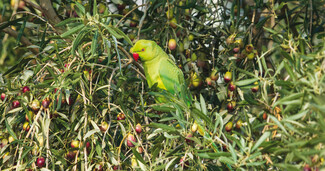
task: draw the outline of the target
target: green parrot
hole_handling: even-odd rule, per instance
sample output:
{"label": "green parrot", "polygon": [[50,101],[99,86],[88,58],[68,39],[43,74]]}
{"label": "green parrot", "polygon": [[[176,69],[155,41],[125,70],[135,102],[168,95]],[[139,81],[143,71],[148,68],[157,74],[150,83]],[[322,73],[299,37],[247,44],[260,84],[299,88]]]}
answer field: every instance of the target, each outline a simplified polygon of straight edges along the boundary
{"label": "green parrot", "polygon": [[[156,42],[149,40],[138,40],[135,44],[130,50],[130,52],[133,53],[134,60],[135,58],[136,62],[139,56],[142,62],[143,62],[144,70],[148,85],[151,87],[156,83],[158,88],[165,90],[173,94],[180,91],[181,84],[185,83],[183,74],[182,72],[169,57],[163,50],[161,47],[156,44]],[[175,92],[175,88],[177,89]]]}

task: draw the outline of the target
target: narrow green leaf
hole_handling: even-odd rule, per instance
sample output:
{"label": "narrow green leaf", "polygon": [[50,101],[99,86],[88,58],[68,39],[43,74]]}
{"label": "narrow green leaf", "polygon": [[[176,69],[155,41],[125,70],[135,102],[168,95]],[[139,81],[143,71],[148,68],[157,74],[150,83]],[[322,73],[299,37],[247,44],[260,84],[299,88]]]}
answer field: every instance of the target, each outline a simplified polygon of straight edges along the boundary
{"label": "narrow green leaf", "polygon": [[201,95],[203,94],[200,94],[200,98],[201,110],[203,114],[207,115],[207,113],[206,104],[203,96]]}
{"label": "narrow green leaf", "polygon": [[253,147],[251,151],[253,151],[258,148],[261,144],[262,143],[271,135],[271,133],[267,131],[267,132],[264,133],[258,140]]}
{"label": "narrow green leaf", "polygon": [[115,31],[112,26],[109,26],[103,23],[100,24],[104,27],[105,27],[110,34],[118,39],[120,39],[124,37],[122,36]]}
{"label": "narrow green leaf", "polygon": [[197,153],[197,157],[198,156],[202,158],[213,159],[217,159],[222,156],[230,157],[232,155],[228,152],[223,152],[211,153],[205,152],[207,153]]}
{"label": "narrow green leaf", "polygon": [[100,130],[98,129],[94,129],[92,130],[87,132],[85,136],[84,135],[84,140],[85,140],[92,135],[98,132],[100,132]]}
{"label": "narrow green leaf", "polygon": [[276,125],[284,132],[287,134],[288,134],[288,133],[284,127],[276,117],[272,115],[267,116],[272,120],[273,120]]}
{"label": "narrow green leaf", "polygon": [[18,33],[17,40],[17,45],[20,41],[22,36],[26,25],[27,19],[27,18],[26,16],[21,27]]}
{"label": "narrow green leaf", "polygon": [[237,156],[235,151],[232,145],[227,146],[229,147],[233,160],[236,164],[237,161]]}
{"label": "narrow green leaf", "polygon": [[300,113],[293,115],[289,116],[289,117],[283,119],[290,120],[296,120],[301,118],[305,116],[308,112],[308,110],[303,110],[305,111],[301,111]]}
{"label": "narrow green leaf", "polygon": [[95,0],[93,2],[93,16],[97,14],[98,14],[97,7],[98,9],[97,5],[97,1]]}
{"label": "narrow green leaf", "polygon": [[78,25],[70,29],[64,33],[62,34],[61,35],[62,38],[65,38],[77,32],[85,27],[85,25],[81,24],[79,25]]}
{"label": "narrow green leaf", "polygon": [[284,66],[286,70],[290,76],[290,78],[294,81],[296,81],[296,78],[293,72],[292,67],[289,66],[287,62],[284,62]]}
{"label": "narrow green leaf", "polygon": [[77,6],[77,7],[84,16],[85,13],[85,7],[81,4],[79,2],[75,2]]}
{"label": "narrow green leaf", "polygon": [[252,84],[260,79],[256,78],[251,78],[253,79],[248,79],[235,82],[235,85],[240,86],[244,86]]}
{"label": "narrow green leaf", "polygon": [[7,120],[7,119],[6,117],[5,122],[6,128],[9,134],[16,140],[17,140],[17,137],[15,133],[9,124]]}
{"label": "narrow green leaf", "polygon": [[133,46],[133,44],[129,37],[122,31],[120,29],[113,27],[111,28],[119,34],[122,35],[127,42],[132,46]]}
{"label": "narrow green leaf", "polygon": [[60,22],[61,23],[56,24],[55,27],[59,27],[65,25],[69,23],[74,23],[74,21],[79,20],[80,20],[80,18],[76,18],[72,17],[74,18],[69,18]]}
{"label": "narrow green leaf", "polygon": [[283,98],[282,98],[275,103],[274,106],[278,106],[276,105],[287,103],[285,102],[296,100],[302,97],[303,97],[304,93],[303,92],[301,93],[295,93],[290,95]]}
{"label": "narrow green leaf", "polygon": [[71,52],[73,55],[75,52],[75,51],[77,48],[80,42],[83,38],[89,31],[89,29],[84,29],[80,32],[79,33],[75,39],[72,43],[72,47]]}
{"label": "narrow green leaf", "polygon": [[211,123],[211,121],[209,117],[206,117],[208,116],[202,113],[202,112],[195,108],[192,108],[191,112],[192,111],[191,115],[192,113],[193,115],[192,116],[196,117],[194,116],[199,117],[196,119],[202,119],[207,123],[208,123],[209,126]]}
{"label": "narrow green leaf", "polygon": [[164,124],[159,123],[155,123],[153,122],[148,125],[149,127],[160,128],[164,130],[171,131],[176,131],[176,129],[175,128]]}
{"label": "narrow green leaf", "polygon": [[139,153],[137,152],[136,148],[132,148],[133,155],[138,159],[141,163],[146,164],[146,163]]}
{"label": "narrow green leaf", "polygon": [[178,159],[178,157],[176,157],[174,158],[168,162],[165,168],[165,170],[171,170],[169,168],[176,159]]}
{"label": "narrow green leaf", "polygon": [[233,160],[227,157],[221,156],[218,160],[223,163],[226,164],[234,165],[235,163]]}
{"label": "narrow green leaf", "polygon": [[98,31],[97,29],[93,37],[91,47],[91,56],[95,56],[94,55],[96,51],[97,45],[98,35]]}

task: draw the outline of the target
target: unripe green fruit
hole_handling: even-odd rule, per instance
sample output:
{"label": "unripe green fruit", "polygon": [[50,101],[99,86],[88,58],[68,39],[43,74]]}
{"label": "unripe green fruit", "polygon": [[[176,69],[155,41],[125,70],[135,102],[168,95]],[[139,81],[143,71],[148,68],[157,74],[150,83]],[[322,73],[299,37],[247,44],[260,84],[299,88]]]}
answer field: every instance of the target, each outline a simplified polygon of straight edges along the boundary
{"label": "unripe green fruit", "polygon": [[181,52],[181,54],[184,50],[184,44],[181,42],[180,41],[178,48],[179,52]]}
{"label": "unripe green fruit", "polygon": [[197,60],[197,56],[194,52],[193,54],[192,52],[191,59],[193,62]]}
{"label": "unripe green fruit", "polygon": [[170,9],[166,12],[166,15],[168,19],[172,19],[173,17],[173,9],[172,8]]}
{"label": "unripe green fruit", "polygon": [[255,55],[254,53],[250,53],[247,55],[247,59],[251,60],[254,59]]}
{"label": "unripe green fruit", "polygon": [[190,41],[194,40],[194,37],[191,33],[188,37],[189,42]]}
{"label": "unripe green fruit", "polygon": [[215,69],[213,69],[210,75],[211,80],[215,80],[214,81],[218,80],[219,75],[218,74],[217,70]]}
{"label": "unripe green fruit", "polygon": [[194,122],[191,128],[191,130],[194,134],[197,130],[198,128],[198,126],[196,122]]}
{"label": "unripe green fruit", "polygon": [[177,22],[177,21],[174,17],[173,19],[171,19],[169,24],[170,24],[171,27],[175,29],[176,27],[177,29],[177,24],[176,26]]}
{"label": "unripe green fruit", "polygon": [[226,42],[228,45],[234,43],[234,40],[236,36],[237,35],[233,34],[229,36],[226,40]]}

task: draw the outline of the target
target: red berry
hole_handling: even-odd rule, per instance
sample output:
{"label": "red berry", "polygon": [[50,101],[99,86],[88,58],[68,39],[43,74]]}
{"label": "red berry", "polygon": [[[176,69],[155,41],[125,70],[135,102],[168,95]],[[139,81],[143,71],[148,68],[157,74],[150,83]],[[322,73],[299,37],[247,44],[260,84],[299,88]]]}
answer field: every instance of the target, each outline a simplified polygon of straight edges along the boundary
{"label": "red berry", "polygon": [[118,4],[117,7],[119,11],[123,11],[125,9],[126,5],[124,4]]}
{"label": "red berry", "polygon": [[143,149],[140,145],[138,148],[138,151],[141,155],[143,153]]}
{"label": "red berry", "polygon": [[239,119],[236,123],[236,128],[239,129],[240,129],[240,128],[242,125],[243,121]]}
{"label": "red berry", "polygon": [[28,86],[24,86],[22,89],[23,94],[24,93],[30,91],[30,88]]}
{"label": "red berry", "polygon": [[117,120],[125,120],[125,115],[123,113],[119,113],[117,116]]}
{"label": "red berry", "polygon": [[311,171],[312,170],[308,164],[306,164],[303,169],[305,171]]}
{"label": "red berry", "polygon": [[266,120],[267,118],[267,114],[265,113],[263,113],[263,119]]}
{"label": "red berry", "polygon": [[193,136],[191,133],[187,135],[186,138],[187,139],[185,139],[187,144],[192,144],[194,141],[188,138],[192,138]]}
{"label": "red berry", "polygon": [[232,112],[233,111],[235,106],[236,106],[236,102],[234,101],[232,101],[227,104],[227,108],[228,112]]}
{"label": "red berry", "polygon": [[[31,119],[33,119],[34,113],[31,111],[29,111],[29,115]],[[25,116],[26,121],[29,122],[29,119],[27,113]]]}
{"label": "red berry", "polygon": [[227,123],[225,127],[225,129],[228,133],[229,132],[232,130],[233,124],[231,121]]}
{"label": "red berry", "polygon": [[15,108],[19,107],[20,106],[20,102],[17,100],[12,102],[12,107]]}
{"label": "red berry", "polygon": [[50,104],[50,100],[47,98],[43,100],[42,103],[43,108],[47,109],[48,108]]}
{"label": "red berry", "polygon": [[79,141],[75,140],[72,140],[70,145],[71,145],[72,148],[79,148]]}
{"label": "red berry", "polygon": [[30,128],[29,123],[30,122],[25,122],[23,125],[23,130],[26,130],[24,131],[28,132]]}
{"label": "red berry", "polygon": [[175,50],[176,48],[176,40],[174,39],[170,39],[168,43],[168,46],[170,50]]}
{"label": "red berry", "polygon": [[40,168],[42,168],[44,166],[45,162],[45,161],[44,157],[41,157],[37,158],[37,160],[36,165]]}
{"label": "red berry", "polygon": [[91,145],[90,142],[86,142],[86,148],[88,149],[90,146]]}
{"label": "red berry", "polygon": [[74,151],[70,151],[66,154],[66,158],[70,160],[74,160],[76,155],[76,152]]}
{"label": "red berry", "polygon": [[132,144],[137,142],[137,141],[135,137],[131,134],[129,134],[127,138],[127,146],[129,147],[133,147],[136,145]]}
{"label": "red berry", "polygon": [[134,21],[131,21],[130,23],[130,27],[136,27],[137,25],[138,24]]}
{"label": "red berry", "polygon": [[234,53],[238,53],[240,50],[240,48],[239,47],[235,47],[233,50]]}
{"label": "red berry", "polygon": [[255,93],[259,90],[258,82],[256,82],[253,84],[257,86],[251,88],[251,91]]}
{"label": "red berry", "polygon": [[142,132],[142,128],[141,124],[137,123],[139,124],[137,124],[135,129],[138,134],[140,134]]}
{"label": "red berry", "polygon": [[228,84],[228,88],[230,91],[234,91],[236,89],[236,85],[232,82],[230,82],[229,86]]}
{"label": "red berry", "polygon": [[104,132],[108,129],[109,126],[107,122],[105,121],[104,120],[101,124],[100,129],[103,133]]}
{"label": "red berry", "polygon": [[69,95],[68,104],[69,106],[73,106],[72,105],[74,101],[72,97],[70,96]]}
{"label": "red berry", "polygon": [[3,102],[6,96],[5,93],[2,93],[1,95],[1,99]]}
{"label": "red berry", "polygon": [[188,161],[184,161],[184,160],[183,156],[180,160],[180,164],[183,169],[187,169],[189,165],[189,162]]}
{"label": "red berry", "polygon": [[34,99],[30,105],[31,109],[35,112],[39,112],[38,111],[40,108],[40,102],[36,99]]}

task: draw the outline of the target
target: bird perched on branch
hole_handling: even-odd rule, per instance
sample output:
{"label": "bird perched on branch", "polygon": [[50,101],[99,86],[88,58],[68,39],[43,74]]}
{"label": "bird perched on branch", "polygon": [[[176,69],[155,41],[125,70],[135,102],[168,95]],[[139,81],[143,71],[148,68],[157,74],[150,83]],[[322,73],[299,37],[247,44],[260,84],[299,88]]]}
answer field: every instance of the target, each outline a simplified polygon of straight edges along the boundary
{"label": "bird perched on branch", "polygon": [[156,44],[156,42],[149,40],[138,40],[135,44],[130,50],[131,53],[133,53],[133,56],[136,61],[140,58],[143,63],[146,79],[148,84],[150,88],[157,83],[157,87],[161,89],[166,90],[172,94],[177,93],[181,91],[181,85],[185,84],[183,72],[178,68],[175,64],[163,50],[161,47]]}

